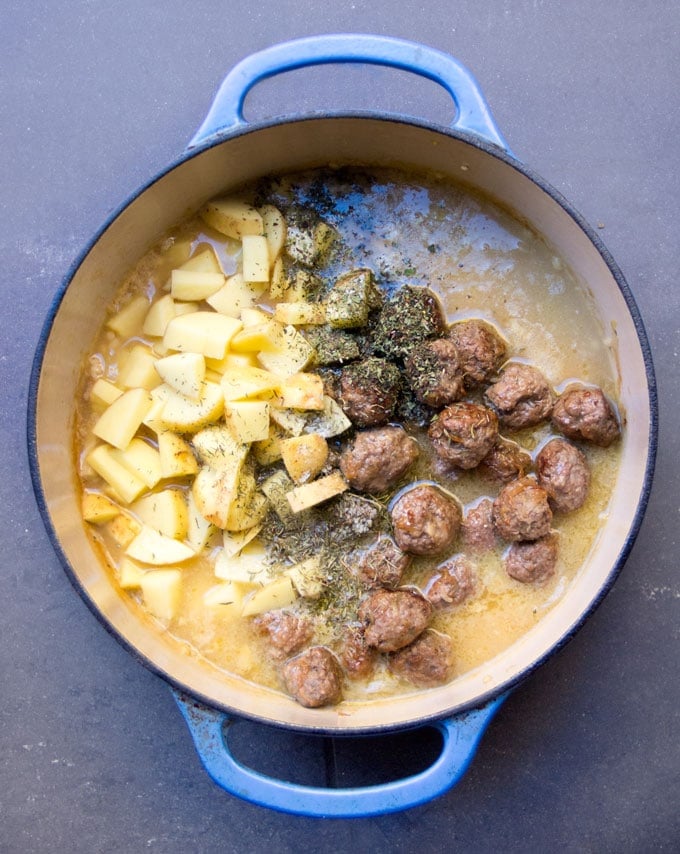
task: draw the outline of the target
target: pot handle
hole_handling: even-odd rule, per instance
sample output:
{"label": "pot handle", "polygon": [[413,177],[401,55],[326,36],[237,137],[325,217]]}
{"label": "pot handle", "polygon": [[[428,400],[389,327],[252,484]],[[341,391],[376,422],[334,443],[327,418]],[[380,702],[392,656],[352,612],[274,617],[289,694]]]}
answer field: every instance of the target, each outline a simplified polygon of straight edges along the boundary
{"label": "pot handle", "polygon": [[243,114],[244,101],[251,88],[258,82],[283,72],[311,66],[335,63],[364,63],[404,70],[429,79],[441,85],[452,98],[456,107],[456,115],[451,125],[453,129],[470,132],[508,151],[508,146],[497,127],[479,87],[471,72],[451,56],[439,50],[417,43],[390,37],[362,34],[329,34],[304,38],[278,44],[251,55],[237,64],[224,80],[217,93],[206,119],[190,142],[188,148],[192,148],[218,135],[247,124]]}
{"label": "pot handle", "polygon": [[351,788],[329,788],[305,786],[265,776],[237,762],[229,749],[226,727],[238,719],[204,705],[173,689],[175,699],[190,731],[201,762],[214,782],[229,793],[252,803],[279,811],[312,817],[355,818],[379,815],[400,811],[423,804],[442,794],[458,782],[467,769],[484,731],[506,696],[502,694],[481,708],[428,724],[439,731],[443,740],[442,750],[436,761],[426,770],[410,777],[380,785]]}

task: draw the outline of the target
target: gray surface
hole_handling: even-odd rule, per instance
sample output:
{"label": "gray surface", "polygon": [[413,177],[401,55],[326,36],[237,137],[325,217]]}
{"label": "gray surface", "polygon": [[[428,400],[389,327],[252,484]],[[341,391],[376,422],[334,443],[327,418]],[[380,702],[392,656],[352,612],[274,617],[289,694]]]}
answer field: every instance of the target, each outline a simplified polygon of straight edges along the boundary
{"label": "gray surface", "polygon": [[[678,736],[680,596],[675,549],[680,502],[676,483],[680,448],[670,416],[678,407],[678,325],[680,84],[677,59],[680,7],[677,3],[508,0],[417,3],[387,0],[372,3],[270,0],[246,6],[208,2],[86,0],[52,5],[6,0],[0,8],[0,108],[3,289],[1,376],[2,528],[5,532],[0,619],[0,851],[196,851],[391,850],[652,852],[679,850],[680,740]],[[24,416],[30,363],[44,316],[63,275],[89,236],[128,193],[180,153],[207,110],[212,94],[226,71],[245,54],[286,38],[329,31],[379,32],[421,40],[454,54],[474,71],[513,150],[556,187],[600,230],[636,295],[652,341],[659,379],[662,429],[656,484],[638,542],[614,590],[576,638],[510,698],[491,726],[465,779],[442,799],[404,814],[358,821],[316,821],[271,813],[236,800],[214,787],[202,770],[165,684],[138,665],[101,627],[74,593],[50,547],[34,503],[26,462]],[[255,116],[332,104],[397,108],[403,101],[427,117],[446,119],[449,104],[436,87],[384,72],[347,70],[337,74],[291,75],[259,89],[251,101]],[[275,770],[290,767],[307,782],[318,782],[317,745],[305,738],[245,729],[243,741]],[[401,763],[401,747],[392,745],[386,755]]]}

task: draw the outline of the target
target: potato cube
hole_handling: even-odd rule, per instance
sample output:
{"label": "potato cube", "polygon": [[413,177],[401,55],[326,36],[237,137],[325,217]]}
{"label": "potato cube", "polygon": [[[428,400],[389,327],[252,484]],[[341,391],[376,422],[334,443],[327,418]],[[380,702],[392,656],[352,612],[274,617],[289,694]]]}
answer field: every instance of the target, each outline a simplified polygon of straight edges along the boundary
{"label": "potato cube", "polygon": [[326,305],[326,318],[331,327],[340,329],[366,326],[369,310],[372,306],[375,290],[372,273],[369,269],[358,269],[349,272],[337,279],[327,296]]}
{"label": "potato cube", "polygon": [[87,492],[82,496],[81,505],[81,509],[84,520],[93,524],[101,524],[111,520],[121,512],[121,507],[108,497],[98,492]]}
{"label": "potato cube", "polygon": [[267,319],[256,324],[246,326],[234,336],[229,345],[231,350],[236,353],[251,352],[277,354],[288,346],[284,326],[271,319]]}
{"label": "potato cube", "polygon": [[293,513],[287,499],[287,495],[294,487],[294,483],[285,471],[279,470],[270,476],[262,483],[260,488],[269,501],[282,522],[287,523],[293,518]]}
{"label": "potato cube", "polygon": [[319,375],[310,373],[298,373],[286,378],[280,385],[278,395],[279,403],[282,408],[305,410],[324,410],[324,393],[323,380]]}
{"label": "potato cube", "polygon": [[298,597],[290,576],[282,575],[247,597],[244,601],[242,609],[242,617],[253,616],[271,610],[285,607],[294,603]]}
{"label": "potato cube", "polygon": [[260,492],[255,492],[247,498],[239,492],[231,506],[225,529],[231,532],[237,532],[251,530],[262,522],[268,507],[268,499]]}
{"label": "potato cube", "polygon": [[184,353],[176,353],[157,360],[154,365],[158,376],[177,392],[193,400],[198,400],[201,395],[203,383],[205,379],[206,369],[205,357],[199,353],[188,352]]}
{"label": "potato cube", "polygon": [[249,366],[245,367],[233,367],[225,370],[221,379],[222,390],[226,401],[244,400],[252,398],[270,396],[279,389],[281,382],[280,378],[270,372],[256,367]]}
{"label": "potato cube", "polygon": [[119,462],[113,456],[114,449],[107,445],[99,445],[88,454],[86,461],[96,473],[100,475],[115,491],[124,503],[128,504],[140,495],[146,487],[144,481]]}
{"label": "potato cube", "polygon": [[192,257],[182,263],[178,268],[183,271],[217,273],[223,274],[222,268],[212,245],[204,243],[198,246]]}
{"label": "potato cube", "polygon": [[271,314],[266,311],[261,307],[244,307],[241,311],[240,318],[244,329],[250,327],[255,326],[266,321],[271,320]]}
{"label": "potato cube", "polygon": [[153,488],[162,477],[162,473],[159,454],[157,450],[142,439],[137,437],[132,439],[128,447],[123,450],[117,449],[112,449],[112,457],[137,477],[141,479],[148,488]]}
{"label": "potato cube", "polygon": [[270,279],[269,291],[271,299],[275,301],[283,299],[289,284],[286,276],[284,263],[282,257],[278,256],[274,262],[271,270]]}
{"label": "potato cube", "polygon": [[325,306],[321,303],[317,303],[301,301],[294,302],[284,302],[276,304],[274,315],[275,320],[285,325],[320,325],[325,323],[326,319],[326,311]]}
{"label": "potato cube", "polygon": [[127,556],[146,564],[155,565],[165,565],[183,562],[195,556],[193,549],[176,539],[164,535],[148,525],[143,525],[141,530],[127,548],[126,552]]}
{"label": "potato cube", "polygon": [[158,448],[162,478],[182,477],[197,474],[199,467],[188,442],[178,434],[171,431],[163,431],[158,434]]}
{"label": "potato cube", "polygon": [[141,530],[141,524],[129,514],[122,512],[105,524],[104,528],[108,537],[110,537],[121,549],[126,549],[139,533]]}
{"label": "potato cube", "polygon": [[235,198],[222,198],[209,201],[199,214],[206,224],[230,238],[240,239],[245,235],[263,235],[263,229],[262,216],[253,206],[242,200]]}
{"label": "potato cube", "polygon": [[238,368],[247,367],[257,367],[258,364],[255,353],[237,353],[228,351],[223,359],[219,360],[215,359],[206,358],[206,368],[218,374],[222,374],[228,369],[234,367]]}
{"label": "potato cube", "polygon": [[148,392],[144,389],[135,388],[127,391],[113,402],[102,414],[93,428],[93,433],[99,438],[120,449],[126,448],[151,408],[151,399]]}
{"label": "potato cube", "polygon": [[127,338],[137,333],[149,309],[149,302],[146,296],[140,295],[135,297],[115,314],[108,318],[105,326],[113,331],[122,338]]}
{"label": "potato cube", "polygon": [[155,421],[157,427],[177,432],[192,432],[202,428],[219,418],[223,412],[224,400],[221,385],[205,381],[202,386],[202,393],[200,398],[194,401],[177,392],[168,386],[165,387],[166,398],[162,409]]}
{"label": "potato cube", "polygon": [[269,252],[266,237],[259,235],[243,235],[242,240],[242,273],[244,282],[269,283]]}
{"label": "potato cube", "polygon": [[234,438],[239,442],[248,443],[268,438],[269,428],[270,406],[269,401],[253,400],[225,402],[224,409],[225,420]]}
{"label": "potato cube", "polygon": [[224,285],[217,291],[208,297],[206,301],[213,309],[221,314],[239,318],[243,309],[253,307],[265,290],[264,284],[245,281],[242,273],[237,273],[227,279]]}
{"label": "potato cube", "polygon": [[339,471],[335,471],[328,475],[311,482],[296,487],[286,494],[291,510],[296,513],[321,503],[343,492],[348,489],[348,485]]}
{"label": "potato cube", "polygon": [[155,369],[156,359],[150,349],[144,345],[136,344],[125,354],[125,358],[119,371],[116,384],[125,389],[136,388],[143,388],[149,391],[159,385],[161,381]]}
{"label": "potato cube", "polygon": [[191,254],[192,245],[190,239],[185,239],[169,238],[163,246],[163,258],[166,268],[172,269],[178,267],[187,261]]}
{"label": "potato cube", "polygon": [[309,599],[318,599],[323,591],[325,584],[324,576],[321,567],[321,561],[319,557],[314,556],[285,570],[285,574],[290,577],[297,592],[301,597]]}
{"label": "potato cube", "polygon": [[312,267],[321,263],[325,260],[336,237],[336,231],[321,220],[311,229],[288,224],[285,248],[288,254],[292,259],[308,267]]}
{"label": "potato cube", "polygon": [[258,355],[258,361],[264,368],[283,377],[287,377],[304,370],[312,360],[314,350],[301,333],[292,325],[284,327],[283,340],[276,350],[270,351],[261,350]]}
{"label": "potato cube", "polygon": [[299,412],[294,410],[275,407],[273,406],[270,412],[270,419],[288,435],[300,435],[305,429],[307,423],[305,415]]}
{"label": "potato cube", "polygon": [[187,541],[194,551],[198,554],[208,547],[218,532],[218,528],[202,516],[197,506],[193,494],[190,490],[187,495],[187,504],[188,522]]}
{"label": "potato cube", "polygon": [[194,435],[192,439],[192,445],[202,463],[212,468],[222,470],[240,469],[248,454],[248,445],[238,442],[232,435],[225,424],[217,424],[205,428]]}
{"label": "potato cube", "polygon": [[329,438],[341,434],[351,427],[351,422],[337,402],[331,397],[324,395],[324,411],[312,412],[308,415],[303,431],[310,433],[316,433],[325,438]]}
{"label": "potato cube", "polygon": [[215,608],[219,607],[221,611],[226,612],[235,617],[240,616],[244,598],[255,589],[255,585],[247,582],[228,581],[214,586],[205,592],[203,599],[205,607]]}
{"label": "potato cube", "polygon": [[94,405],[103,408],[107,407],[123,394],[122,390],[118,388],[112,383],[100,377],[93,385],[90,391],[90,402]]}
{"label": "potato cube", "polygon": [[145,335],[156,337],[163,337],[168,324],[175,316],[175,302],[170,294],[166,294],[159,299],[153,302],[147,313],[143,323],[142,330]]}
{"label": "potato cube", "polygon": [[181,594],[182,572],[177,569],[159,569],[145,573],[140,583],[144,605],[155,617],[166,623],[171,621],[176,615],[179,609]]}
{"label": "potato cube", "polygon": [[118,572],[117,577],[119,586],[124,589],[137,589],[141,586],[141,582],[147,570],[134,561],[127,557],[123,557],[118,566]]}
{"label": "potato cube", "polygon": [[231,461],[220,468],[203,467],[194,480],[192,487],[192,493],[198,510],[205,519],[222,529],[227,527],[231,507],[238,493],[238,489],[244,457],[234,457]]}
{"label": "potato cube", "polygon": [[262,526],[256,523],[254,526],[240,531],[223,531],[222,536],[223,551],[226,557],[231,557],[237,554],[257,536]]}
{"label": "potato cube", "polygon": [[223,550],[218,553],[215,563],[214,573],[217,578],[228,581],[252,583],[261,583],[270,579],[270,568],[266,562],[266,553],[263,545],[258,542],[250,542],[240,552],[234,555],[229,555]]}
{"label": "potato cube", "polygon": [[318,296],[322,286],[321,279],[309,270],[302,270],[298,269],[292,278],[288,280],[284,295],[286,303],[311,302],[315,300]]}
{"label": "potato cube", "polygon": [[144,496],[131,505],[130,510],[145,524],[162,534],[173,539],[182,540],[187,536],[188,528],[188,513],[186,496],[182,490],[170,488]]}
{"label": "potato cube", "polygon": [[221,272],[210,272],[181,269],[174,269],[171,274],[171,295],[173,299],[185,301],[200,301],[209,298],[224,286],[225,278]]}
{"label": "potato cube", "polygon": [[252,449],[255,460],[261,466],[267,466],[281,458],[281,440],[287,435],[280,427],[271,420],[271,410],[270,413],[270,422],[269,435],[267,439],[252,443]]}
{"label": "potato cube", "polygon": [[288,474],[298,484],[305,483],[316,477],[326,463],[329,453],[328,444],[324,438],[316,434],[306,434],[301,436],[284,439],[280,442],[281,455]]}
{"label": "potato cube", "polygon": [[197,311],[189,314],[177,316],[168,324],[163,340],[164,345],[173,350],[188,352],[201,353],[205,356],[218,359],[224,358],[231,339],[238,333],[242,325],[239,320],[211,311]]}
{"label": "potato cube", "polygon": [[268,249],[270,269],[271,268],[281,252],[285,243],[286,233],[286,222],[282,213],[275,206],[267,204],[261,207],[258,210],[262,218],[263,226],[263,233],[266,238]]}

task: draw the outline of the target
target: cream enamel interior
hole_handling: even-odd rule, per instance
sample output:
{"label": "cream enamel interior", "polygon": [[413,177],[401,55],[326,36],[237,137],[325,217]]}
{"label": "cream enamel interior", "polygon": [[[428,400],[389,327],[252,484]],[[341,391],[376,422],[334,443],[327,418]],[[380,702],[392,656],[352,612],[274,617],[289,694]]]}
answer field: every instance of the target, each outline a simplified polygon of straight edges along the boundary
{"label": "cream enamel interior", "polygon": [[[363,731],[379,728],[404,726],[473,706],[531,668],[568,634],[599,597],[629,536],[645,486],[650,439],[651,415],[645,362],[632,316],[609,268],[583,230],[549,194],[522,173],[470,143],[417,124],[365,117],[309,119],[263,127],[225,141],[176,166],[137,197],[105,230],[77,269],[58,309],[46,345],[37,396],[36,437],[41,483],[54,532],[83,592],[112,628],[157,669],[183,688],[214,705],[279,724],[332,731]],[[229,677],[187,653],[183,645],[149,626],[134,603],[120,594],[84,532],[72,457],[72,406],[82,361],[104,317],[105,308],[127,270],[168,229],[210,197],[262,175],[342,162],[436,170],[486,193],[543,234],[590,289],[603,325],[617,336],[621,403],[627,419],[620,471],[605,529],[588,561],[561,600],[536,627],[494,660],[445,686],[396,699],[317,710],[305,709],[284,695]]]}

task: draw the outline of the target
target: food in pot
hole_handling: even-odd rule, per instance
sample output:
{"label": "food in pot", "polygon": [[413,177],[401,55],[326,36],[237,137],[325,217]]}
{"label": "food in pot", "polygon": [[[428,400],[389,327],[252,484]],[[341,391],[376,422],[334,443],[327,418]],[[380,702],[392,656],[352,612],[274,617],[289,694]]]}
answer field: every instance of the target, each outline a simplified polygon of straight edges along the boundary
{"label": "food in pot", "polygon": [[[76,434],[85,519],[121,591],[194,655],[229,673],[283,691],[308,708],[426,689],[482,666],[537,623],[573,580],[598,534],[616,475],[620,422],[612,401],[616,393],[615,358],[589,307],[587,292],[539,237],[496,206],[434,176],[342,168],[268,179],[212,202],[149,252],[120,287],[84,370]],[[582,338],[573,346],[574,317],[578,315]]]}

